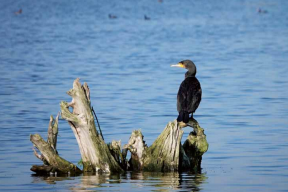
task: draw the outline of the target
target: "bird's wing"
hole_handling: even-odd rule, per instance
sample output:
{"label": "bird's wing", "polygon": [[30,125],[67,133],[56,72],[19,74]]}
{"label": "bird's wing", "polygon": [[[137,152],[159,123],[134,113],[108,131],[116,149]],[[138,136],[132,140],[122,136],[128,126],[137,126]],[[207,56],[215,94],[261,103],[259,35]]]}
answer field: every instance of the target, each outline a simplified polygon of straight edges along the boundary
{"label": "bird's wing", "polygon": [[198,107],[201,101],[202,91],[201,86],[199,81],[194,77],[189,79],[189,84],[187,86],[187,109],[189,113],[194,113]]}
{"label": "bird's wing", "polygon": [[202,90],[200,86],[195,90],[195,93],[192,100],[192,105],[193,107],[192,112],[196,112],[195,111],[198,107],[201,101],[202,95]]}
{"label": "bird's wing", "polygon": [[181,110],[189,112],[188,111],[188,107],[187,103],[188,95],[187,96],[188,91],[186,87],[182,84],[184,83],[182,83],[179,88],[178,94],[177,97],[177,109],[179,113]]}

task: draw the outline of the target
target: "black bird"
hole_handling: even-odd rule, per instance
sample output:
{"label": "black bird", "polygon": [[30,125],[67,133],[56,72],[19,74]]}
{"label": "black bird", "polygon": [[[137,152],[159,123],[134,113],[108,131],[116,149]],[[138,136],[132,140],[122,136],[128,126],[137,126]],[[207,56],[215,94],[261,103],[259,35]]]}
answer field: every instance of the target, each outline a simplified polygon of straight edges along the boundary
{"label": "black bird", "polygon": [[111,19],[116,19],[117,17],[117,16],[110,14],[107,16]]}
{"label": "black bird", "polygon": [[177,97],[177,109],[179,113],[177,120],[179,122],[183,121],[184,123],[188,123],[189,119],[189,114],[192,114],[190,118],[193,118],[193,113],[195,112],[199,105],[201,101],[202,91],[200,83],[196,77],[195,78],[196,72],[196,67],[194,63],[192,61],[188,60],[184,60],[175,65],[171,65],[171,67],[179,67],[184,68],[188,70],[185,74],[185,78],[181,85],[180,85]]}
{"label": "black bird", "polygon": [[150,20],[150,17],[149,17],[145,15],[144,16],[144,20]]}

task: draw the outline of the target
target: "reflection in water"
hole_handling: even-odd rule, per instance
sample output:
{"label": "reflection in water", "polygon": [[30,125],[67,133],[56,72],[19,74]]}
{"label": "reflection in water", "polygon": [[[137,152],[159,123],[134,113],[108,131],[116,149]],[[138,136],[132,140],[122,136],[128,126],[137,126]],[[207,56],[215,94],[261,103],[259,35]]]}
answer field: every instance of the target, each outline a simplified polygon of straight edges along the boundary
{"label": "reflection in water", "polygon": [[73,178],[71,177],[58,177],[53,175],[49,176],[39,176],[35,174],[32,175],[33,179],[32,183],[40,183],[44,181],[48,184],[56,184],[56,182],[61,181],[69,180],[73,180]]}
{"label": "reflection in water", "polygon": [[[106,186],[104,184],[114,183],[116,180],[116,184],[120,179],[120,176],[118,175],[112,175],[114,176],[107,174],[99,174],[85,173],[84,175],[80,177],[80,180],[75,187],[71,188],[72,191],[77,191],[85,189],[87,189],[91,190],[97,188]],[[111,183],[110,181],[111,179]]]}
{"label": "reflection in water", "polygon": [[155,187],[160,189],[158,190],[172,189],[176,190],[183,189],[191,189],[194,191],[200,191],[201,187],[200,188],[201,184],[208,178],[203,174],[198,174],[180,173],[176,172],[164,173],[145,172],[135,173],[131,173],[131,180],[143,180],[146,186],[150,186]]}
{"label": "reflection in water", "polygon": [[83,175],[75,178],[71,177],[57,177],[53,176],[45,177],[34,177],[33,183],[39,183],[44,181],[48,184],[54,184],[65,181],[70,180],[79,180],[73,183],[75,184],[69,188],[71,191],[94,190],[99,190],[105,188],[109,188],[115,190],[126,188],[129,190],[137,190],[141,191],[145,186],[145,189],[152,189],[158,191],[182,190],[201,191],[201,185],[205,182],[207,178],[205,173],[201,174],[181,173],[177,173],[173,172],[169,173],[131,172],[128,172],[123,174],[96,174],[86,173]]}

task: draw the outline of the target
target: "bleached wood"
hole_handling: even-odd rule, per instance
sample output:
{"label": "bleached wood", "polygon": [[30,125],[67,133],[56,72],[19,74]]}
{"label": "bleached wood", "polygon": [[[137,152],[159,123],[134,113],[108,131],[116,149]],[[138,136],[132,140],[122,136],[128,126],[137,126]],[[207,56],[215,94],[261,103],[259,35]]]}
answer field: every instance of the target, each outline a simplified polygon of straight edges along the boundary
{"label": "bleached wood", "polygon": [[[94,171],[111,172],[120,172],[123,170],[111,154],[108,147],[97,131],[95,125],[90,102],[90,93],[88,85],[86,83],[82,86],[77,77],[73,84],[73,88],[66,93],[71,96],[72,100],[69,104],[63,101],[60,105],[62,118],[67,120],[73,132],[78,143],[82,159],[83,165],[83,170],[86,172]],[[69,107],[73,108],[72,109],[72,113],[70,112]]]}

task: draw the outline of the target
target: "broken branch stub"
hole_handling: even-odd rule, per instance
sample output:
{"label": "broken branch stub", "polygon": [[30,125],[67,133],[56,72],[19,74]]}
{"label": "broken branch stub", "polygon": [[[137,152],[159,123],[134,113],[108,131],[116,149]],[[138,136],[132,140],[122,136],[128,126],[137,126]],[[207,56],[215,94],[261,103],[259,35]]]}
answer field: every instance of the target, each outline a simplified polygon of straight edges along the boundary
{"label": "broken branch stub", "polygon": [[[204,134],[204,129],[201,128],[196,120],[191,121],[189,125],[188,124],[178,123],[176,120],[172,122],[169,122],[162,132],[150,147],[146,147],[145,141],[143,141],[143,136],[140,130],[133,131],[129,139],[129,143],[125,145],[123,150],[128,149],[131,153],[131,157],[129,161],[129,169],[135,171],[143,170],[153,172],[185,171],[199,169],[201,162],[202,156],[208,149],[208,144],[206,140],[206,136]],[[181,145],[181,141],[183,134],[182,128],[187,126],[193,126],[194,128],[195,137],[190,134],[188,138],[185,142],[184,146]]]}
{"label": "broken branch stub", "polygon": [[42,154],[38,154],[35,148],[33,148],[34,154],[34,155],[44,163],[44,165],[33,165],[31,169],[30,170],[35,172],[38,174],[48,174],[51,172],[57,172],[60,174],[65,174],[69,173],[73,174],[77,174],[82,172],[78,167],[62,158],[58,155],[58,153],[56,149],[58,130],[58,123],[59,113],[55,120],[54,121],[53,116],[50,116],[50,119],[48,129],[48,133],[47,142],[43,140],[41,136],[37,134],[31,135],[30,136],[30,140],[34,145],[41,153]]}
{"label": "broken branch stub", "polygon": [[191,132],[190,133],[186,141],[184,142],[183,147],[184,150],[186,154],[189,159],[190,163],[190,170],[193,171],[197,171],[201,170],[201,166],[202,156],[208,149],[209,145],[206,139],[206,135],[204,133],[204,129],[200,127],[200,126],[196,120],[195,119],[193,123],[192,123],[194,130]]}
{"label": "broken branch stub", "polygon": [[164,130],[160,135],[154,142],[146,151],[146,156],[144,160],[144,170],[149,171],[175,171],[179,170],[179,158],[181,143],[181,139],[183,134],[183,130],[179,127],[176,120],[168,123]]}
{"label": "broken branch stub", "polygon": [[55,119],[55,121],[52,115],[51,114],[48,128],[48,133],[47,142],[54,150],[58,155],[58,153],[56,149],[57,142],[58,128],[58,124],[59,114],[58,114]]}
{"label": "broken branch stub", "polygon": [[[144,136],[142,135],[141,130],[134,130],[130,136],[128,144],[124,145],[124,150],[127,149],[131,152],[131,157],[129,161],[129,166],[131,167],[127,168],[130,170],[137,171],[143,170],[144,160],[147,147],[144,140],[143,139]],[[124,152],[125,154],[125,151]]]}
{"label": "broken branch stub", "polygon": [[[73,84],[73,88],[66,93],[71,96],[73,100],[69,104],[63,101],[60,103],[62,118],[67,120],[77,140],[81,155],[83,163],[83,171],[86,172],[94,171],[111,172],[119,172],[123,171],[122,169],[111,154],[109,149],[102,138],[98,133],[96,129],[94,120],[92,112],[92,108],[90,102],[90,93],[88,85],[85,82],[82,87],[78,77]],[[73,108],[72,109],[72,113],[70,112],[69,107]]]}
{"label": "broken branch stub", "polygon": [[[40,135],[38,134],[33,134],[35,135],[30,135],[30,140],[39,150],[42,154],[46,161],[47,161],[48,165],[52,166],[52,168],[51,170],[60,172],[61,173],[67,173],[69,172],[73,174],[76,173],[81,173],[81,170],[76,166],[72,163],[67,161],[59,156],[51,146],[51,145],[44,141]],[[43,167],[39,168],[39,170],[38,171],[34,165],[31,169],[33,171],[38,172],[36,171],[40,172],[44,170]]]}

